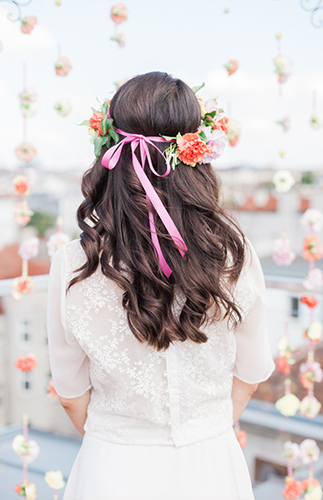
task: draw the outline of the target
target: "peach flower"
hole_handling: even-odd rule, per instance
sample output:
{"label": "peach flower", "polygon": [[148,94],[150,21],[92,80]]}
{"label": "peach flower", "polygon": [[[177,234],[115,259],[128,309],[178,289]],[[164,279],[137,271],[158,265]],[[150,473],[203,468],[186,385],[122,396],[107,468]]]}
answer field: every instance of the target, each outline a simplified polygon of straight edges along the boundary
{"label": "peach flower", "polygon": [[236,72],[238,68],[238,61],[234,60],[230,60],[229,63],[228,62],[225,66],[226,70],[227,68],[228,74],[230,76]]}
{"label": "peach flower", "polygon": [[282,492],[282,494],[286,500],[297,500],[302,493],[303,491],[302,483],[288,476],[287,475],[285,486]]}
{"label": "peach flower", "polygon": [[302,254],[304,259],[310,261],[318,260],[322,259],[323,255],[323,249],[320,243],[320,241],[319,236],[318,236],[314,234],[310,234],[304,239],[303,248],[303,254]]}
{"label": "peach flower", "polygon": [[234,147],[237,143],[239,139],[240,131],[240,127],[239,123],[233,120],[229,120],[228,125],[229,132],[228,133],[228,138],[230,145],[230,146]]}
{"label": "peach flower", "polygon": [[90,118],[89,123],[89,125],[92,129],[97,130],[98,134],[98,136],[101,136],[102,134],[101,120],[105,117],[101,111],[98,111],[94,113],[94,115]]}
{"label": "peach flower", "polygon": [[21,196],[28,196],[29,194],[29,184],[27,176],[23,175],[17,175],[13,180],[13,182],[15,193]]}
{"label": "peach flower", "polygon": [[300,374],[300,381],[302,386],[306,389],[312,388],[313,386],[313,380],[311,380],[312,374],[312,372],[303,372],[301,373]]}
{"label": "peach flower", "polygon": [[33,160],[37,153],[33,145],[25,141],[19,145],[15,150],[15,153],[19,160],[26,162],[29,162]]}
{"label": "peach flower", "polygon": [[205,154],[210,152],[209,148],[206,145],[199,137],[198,133],[188,133],[178,139],[177,140],[177,152],[179,160],[184,163],[188,165],[194,166],[198,163],[201,163]]}
{"label": "peach flower", "polygon": [[229,130],[228,126],[229,120],[227,117],[223,117],[222,119],[217,121],[218,122],[214,122],[213,129],[213,130],[220,129],[218,130],[223,130],[227,136],[229,134]]}
{"label": "peach flower", "polygon": [[22,201],[18,203],[17,203],[14,208],[14,217],[16,221],[19,225],[24,226],[31,220],[31,217],[34,213],[30,210],[26,201]]}
{"label": "peach flower", "polygon": [[30,353],[26,356],[19,356],[16,361],[14,366],[24,372],[28,372],[34,369],[37,364],[37,359],[35,354],[34,353]]}
{"label": "peach flower", "polygon": [[124,3],[120,3],[113,6],[112,5],[111,11],[111,15],[110,13],[111,18],[116,25],[118,25],[127,20],[128,14],[128,10]]}
{"label": "peach flower", "polygon": [[11,287],[11,295],[15,300],[19,300],[23,297],[21,296],[24,295],[29,294],[33,292],[35,288],[35,283],[33,279],[29,276],[21,276],[14,279],[13,279]]}
{"label": "peach flower", "polygon": [[242,449],[246,446],[247,442],[247,435],[246,431],[245,431],[241,429],[238,433],[237,436],[238,441]]}
{"label": "peach flower", "polygon": [[69,72],[72,68],[72,66],[68,58],[66,57],[59,57],[55,64],[55,70],[57,75],[60,76],[67,76]]}
{"label": "peach flower", "polygon": [[47,385],[48,396],[55,399],[58,399],[59,397],[54,387],[54,384],[52,378]]}
{"label": "peach flower", "polygon": [[34,27],[37,23],[37,18],[34,16],[26,16],[25,18],[21,19],[21,31],[25,34],[29,34],[34,28]]}
{"label": "peach flower", "polygon": [[309,487],[310,486],[317,487],[315,486],[320,486],[320,484],[318,480],[314,478],[308,478],[304,480],[303,479],[302,484],[303,490],[306,491]]}
{"label": "peach flower", "polygon": [[301,297],[300,302],[306,305],[311,309],[315,308],[316,307],[318,303],[317,299],[314,296],[309,295]]}
{"label": "peach flower", "polygon": [[284,357],[277,357],[276,360],[276,365],[277,369],[283,373],[283,374],[288,375],[290,374],[290,366],[288,363],[287,359]]}
{"label": "peach flower", "polygon": [[323,285],[323,274],[320,268],[313,268],[315,269],[310,269],[308,274],[305,278],[303,282],[304,287],[308,290],[311,291],[315,290],[317,291],[321,290],[321,289]]}

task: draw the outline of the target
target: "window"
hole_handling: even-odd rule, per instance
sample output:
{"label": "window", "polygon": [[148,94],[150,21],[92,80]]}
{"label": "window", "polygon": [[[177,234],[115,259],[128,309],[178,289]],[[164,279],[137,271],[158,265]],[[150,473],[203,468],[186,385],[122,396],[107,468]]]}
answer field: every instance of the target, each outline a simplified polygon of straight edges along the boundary
{"label": "window", "polygon": [[25,342],[30,342],[31,340],[31,324],[28,320],[24,320],[22,323],[22,340]]}
{"label": "window", "polygon": [[286,467],[276,463],[267,461],[262,459],[256,458],[255,461],[255,481],[260,482],[266,481],[269,477],[273,476],[284,477],[286,476]]}
{"label": "window", "polygon": [[22,389],[25,391],[30,391],[32,388],[31,377],[31,373],[29,372],[21,372],[23,373],[22,382]]}
{"label": "window", "polygon": [[298,297],[291,297],[291,316],[295,318],[298,318],[299,316],[299,301]]}

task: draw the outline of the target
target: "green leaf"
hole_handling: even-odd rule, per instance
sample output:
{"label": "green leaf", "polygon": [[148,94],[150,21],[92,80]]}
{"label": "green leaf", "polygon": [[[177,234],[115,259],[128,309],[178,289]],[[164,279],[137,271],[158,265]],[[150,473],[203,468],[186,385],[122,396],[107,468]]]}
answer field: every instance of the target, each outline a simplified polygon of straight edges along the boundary
{"label": "green leaf", "polygon": [[176,137],[166,136],[162,135],[164,136],[160,136],[162,137],[166,140],[168,141],[172,141],[172,140],[176,139]]}
{"label": "green leaf", "polygon": [[101,109],[103,114],[106,115],[108,110],[108,106],[107,102],[104,102]]}
{"label": "green leaf", "polygon": [[201,141],[202,139],[205,143],[207,138],[206,135],[203,131],[202,131],[200,131],[199,133],[199,137],[201,138]]}
{"label": "green leaf", "polygon": [[192,90],[195,94],[201,89],[205,86],[205,82],[204,81],[201,85],[193,87]]}
{"label": "green leaf", "polygon": [[111,139],[110,135],[107,135],[103,137],[102,140],[102,146],[105,145],[106,145],[107,148],[109,148]]}
{"label": "green leaf", "polygon": [[78,126],[82,126],[86,125],[87,127],[89,124],[89,120],[84,120],[81,124],[77,124]]}
{"label": "green leaf", "polygon": [[100,123],[101,123],[102,131],[103,135],[106,135],[108,126],[108,121],[106,117],[102,119]]}
{"label": "green leaf", "polygon": [[209,117],[214,118],[216,114],[216,110],[213,111],[208,113],[207,112],[205,116],[207,117],[211,116]]}
{"label": "green leaf", "polygon": [[178,140],[182,139],[182,136],[179,132],[176,136],[176,140],[178,141]]}
{"label": "green leaf", "polygon": [[98,137],[94,140],[94,153],[96,157],[99,157],[101,152],[102,144],[102,136]]}
{"label": "green leaf", "polygon": [[113,120],[111,119],[107,119],[107,125],[109,132],[110,135],[116,144],[119,140],[119,136],[116,132],[113,127]]}

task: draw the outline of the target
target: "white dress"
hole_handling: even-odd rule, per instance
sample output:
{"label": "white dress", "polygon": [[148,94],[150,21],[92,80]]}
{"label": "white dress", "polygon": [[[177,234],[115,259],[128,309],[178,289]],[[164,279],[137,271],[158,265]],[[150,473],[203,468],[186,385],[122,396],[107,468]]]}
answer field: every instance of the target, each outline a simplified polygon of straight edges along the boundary
{"label": "white dress", "polygon": [[[200,346],[190,341],[173,343],[164,353],[138,342],[129,328],[122,304],[122,290],[112,281],[103,276],[99,268],[91,277],[75,285],[66,293],[66,286],[73,274],[85,261],[85,256],[78,239],[58,248],[51,265],[48,299],[48,332],[50,361],[55,389],[60,396],[66,398],[77,398],[91,388],[91,395],[82,445],[72,468],[62,500],[253,500],[252,488],[244,457],[233,431],[231,390],[233,375],[250,384],[267,380],[274,368],[266,329],[264,280],[258,257],[253,248],[232,294],[242,309],[243,321],[235,331],[227,327],[226,321],[209,324],[202,329],[208,334],[208,341]],[[179,296],[174,311],[180,312],[182,301]]]}

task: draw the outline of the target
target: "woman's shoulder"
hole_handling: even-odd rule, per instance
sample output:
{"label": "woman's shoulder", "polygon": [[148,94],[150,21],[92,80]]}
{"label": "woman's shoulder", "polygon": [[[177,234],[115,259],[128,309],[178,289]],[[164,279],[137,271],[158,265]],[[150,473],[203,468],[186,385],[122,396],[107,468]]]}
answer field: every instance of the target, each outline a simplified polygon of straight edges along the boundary
{"label": "woman's shoulder", "polygon": [[79,238],[71,241],[67,243],[61,244],[55,253],[53,258],[52,265],[59,262],[65,267],[67,272],[70,273],[74,271],[84,264],[86,260],[86,257],[83,249],[81,245],[81,241]]}

